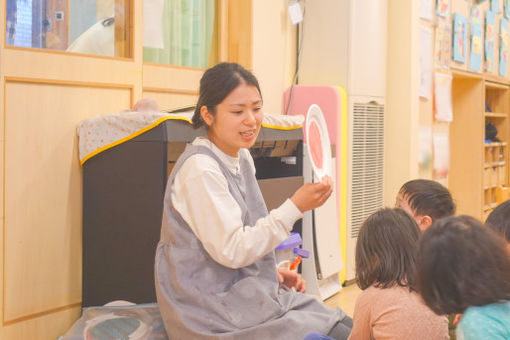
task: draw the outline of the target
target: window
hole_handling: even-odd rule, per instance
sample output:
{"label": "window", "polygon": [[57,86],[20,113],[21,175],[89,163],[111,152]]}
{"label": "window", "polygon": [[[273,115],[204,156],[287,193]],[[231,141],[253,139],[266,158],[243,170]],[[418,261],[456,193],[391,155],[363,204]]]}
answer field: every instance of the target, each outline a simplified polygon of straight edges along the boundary
{"label": "window", "polygon": [[216,49],[213,42],[216,33],[217,22],[216,17],[217,1],[209,0],[144,0],[144,61],[157,63],[200,68],[206,68],[216,60]]}
{"label": "window", "polygon": [[6,23],[6,42],[8,46],[14,46],[47,49],[106,56],[130,57],[130,32],[126,29],[130,20],[130,0],[7,0]]}

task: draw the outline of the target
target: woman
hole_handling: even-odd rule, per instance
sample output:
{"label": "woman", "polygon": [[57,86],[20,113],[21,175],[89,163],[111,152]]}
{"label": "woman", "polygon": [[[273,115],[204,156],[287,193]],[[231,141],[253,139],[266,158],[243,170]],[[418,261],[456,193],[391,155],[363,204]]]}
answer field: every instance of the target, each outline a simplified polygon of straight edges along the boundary
{"label": "woman", "polygon": [[157,298],[168,335],[172,339],[301,339],[311,331],[333,334],[337,339],[346,339],[352,325],[351,320],[340,310],[333,311],[312,298],[288,288],[290,286],[302,291],[304,287],[300,277],[288,272],[277,273],[273,248],[288,237],[294,224],[306,211],[322,205],[332,193],[331,180],[327,178],[320,183],[304,185],[279,207],[268,213],[255,177],[254,164],[248,150],[255,142],[263,120],[262,99],[258,83],[254,76],[239,65],[231,63],[221,63],[205,72],[200,83],[200,95],[193,119],[194,127],[206,125],[207,133],[206,138],[197,138],[184,152],[176,163],[169,178],[165,196],[161,238],[157,248],[155,268]]}

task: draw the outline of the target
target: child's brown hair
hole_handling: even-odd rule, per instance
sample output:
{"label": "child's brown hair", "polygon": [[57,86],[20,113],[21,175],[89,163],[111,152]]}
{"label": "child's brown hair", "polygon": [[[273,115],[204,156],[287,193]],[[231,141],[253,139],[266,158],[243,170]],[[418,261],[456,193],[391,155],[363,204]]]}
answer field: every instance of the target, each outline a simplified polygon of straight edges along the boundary
{"label": "child's brown hair", "polygon": [[421,234],[420,230],[413,218],[403,210],[397,209],[381,209],[367,218],[361,227],[358,237],[355,256],[357,285],[363,290],[373,285],[380,288],[388,288],[395,285],[407,287],[412,291],[414,287],[415,261],[418,241]]}

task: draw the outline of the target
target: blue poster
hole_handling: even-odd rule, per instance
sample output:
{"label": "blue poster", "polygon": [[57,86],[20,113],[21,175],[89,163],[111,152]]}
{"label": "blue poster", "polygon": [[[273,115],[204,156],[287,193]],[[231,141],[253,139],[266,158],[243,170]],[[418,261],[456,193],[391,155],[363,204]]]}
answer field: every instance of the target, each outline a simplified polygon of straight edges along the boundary
{"label": "blue poster", "polygon": [[495,20],[495,13],[491,11],[486,12],[485,25],[485,41],[484,45],[485,65],[485,70],[490,73],[494,72],[494,55],[496,31]]}
{"label": "blue poster", "polygon": [[481,65],[482,67],[482,21],[481,17],[482,13],[480,6],[472,6],[471,11],[471,23],[470,25],[471,33],[470,37],[471,41],[471,47],[469,63],[469,69],[474,71],[481,72],[482,70]]}
{"label": "blue poster", "polygon": [[455,12],[453,20],[453,60],[461,63],[465,63],[466,59],[467,31],[467,26],[468,22],[467,18]]}
{"label": "blue poster", "polygon": [[490,3],[490,11],[494,12],[495,13],[499,13],[499,0],[491,0]]}
{"label": "blue poster", "polygon": [[505,77],[506,73],[508,58],[508,35],[509,37],[508,28],[508,22],[506,18],[502,18],[500,24],[500,45],[499,68],[499,75]]}

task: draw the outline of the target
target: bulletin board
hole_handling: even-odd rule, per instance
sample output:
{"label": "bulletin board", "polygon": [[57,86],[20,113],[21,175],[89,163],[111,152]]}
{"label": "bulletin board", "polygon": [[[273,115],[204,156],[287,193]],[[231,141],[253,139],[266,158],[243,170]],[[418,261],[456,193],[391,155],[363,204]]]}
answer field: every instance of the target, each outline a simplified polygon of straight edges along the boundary
{"label": "bulletin board", "polygon": [[455,118],[452,111],[452,95],[451,91],[452,75],[456,72],[463,72],[502,82],[509,82],[508,49],[509,40],[508,25],[510,18],[510,0],[419,0],[420,39],[419,44],[420,52],[420,108],[418,138],[418,148],[419,176],[422,178],[435,179],[448,187],[449,161],[449,144],[450,124]]}

